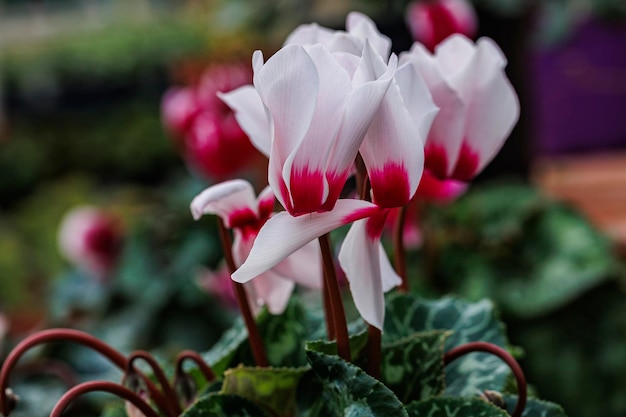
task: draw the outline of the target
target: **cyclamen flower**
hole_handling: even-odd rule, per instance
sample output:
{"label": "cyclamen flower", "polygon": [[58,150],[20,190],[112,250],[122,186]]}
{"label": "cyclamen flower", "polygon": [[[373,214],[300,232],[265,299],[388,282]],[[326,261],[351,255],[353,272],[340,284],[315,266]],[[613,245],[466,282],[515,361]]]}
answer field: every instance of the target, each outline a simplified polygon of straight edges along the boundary
{"label": "cyclamen flower", "polygon": [[223,179],[247,167],[257,154],[246,135],[236,122],[233,112],[216,96],[217,92],[228,92],[251,81],[250,71],[241,65],[232,64],[211,67],[206,70],[197,86],[172,88],[166,92],[162,102],[162,117],[165,126],[175,140],[189,168],[205,177],[216,179]]}
{"label": "cyclamen flower", "polygon": [[436,105],[440,108],[426,140],[425,155],[425,169],[438,179],[452,179],[468,182],[486,166],[500,149],[519,117],[519,102],[516,94],[505,74],[506,59],[500,49],[491,39],[481,37],[476,44],[461,35],[453,35],[440,44],[433,55],[417,42],[410,51],[401,55],[401,63],[410,63],[416,66],[428,86]]}
{"label": "cyclamen flower", "polygon": [[103,279],[114,268],[122,249],[123,237],[118,221],[105,212],[95,207],[87,206],[82,206],[73,209],[65,215],[59,228],[58,237],[59,250],[68,261],[99,279]]}
{"label": "cyclamen flower", "polygon": [[[335,134],[333,130],[343,131],[344,126],[333,127],[345,106],[336,94],[340,86],[328,91],[328,97],[315,103],[312,117],[305,124],[310,134],[300,134],[301,141],[293,151],[288,146],[294,147],[276,133],[273,138],[256,134],[264,124],[259,106],[262,102],[269,110],[271,123],[277,119],[291,121],[300,117],[302,106],[275,107],[274,113],[264,98],[266,94],[255,76],[256,97],[253,89],[242,89],[222,97],[235,110],[239,121],[260,149],[270,149],[270,183],[289,212],[279,214],[264,226],[247,261],[233,276],[235,281],[246,282],[262,271],[266,270],[302,245],[341,225],[367,218],[354,224],[342,247],[339,258],[350,284],[356,306],[364,319],[380,329],[384,318],[384,292],[401,282],[391,266],[379,242],[389,209],[407,204],[415,193],[419,184],[424,162],[423,146],[428,130],[437,111],[426,86],[415,66],[408,64],[396,69],[373,108],[370,100],[354,105],[362,108],[357,118],[364,128],[360,140]],[[354,13],[348,16],[348,32],[333,31],[314,25],[303,25],[288,37],[284,51],[304,51],[317,58],[316,64],[324,84],[331,87],[333,74],[341,76],[345,67],[335,62],[367,63],[368,79],[385,80],[396,57],[391,55],[389,66],[385,63],[389,48],[388,39],[378,33],[373,23],[365,16]],[[336,200],[356,156],[356,150],[360,151],[369,173],[374,204],[351,200]],[[328,191],[308,175],[309,181],[295,181],[293,167],[298,163],[304,173],[324,172],[323,164],[329,159],[323,151],[334,147],[352,148],[342,156],[340,175],[326,174],[326,178],[341,178],[335,183],[329,181]],[[272,76],[278,80],[291,77],[293,57],[282,65],[272,68]],[[277,165],[283,169],[271,179]],[[311,213],[303,218],[289,216],[307,213]],[[370,46],[370,40],[379,47],[375,50]],[[362,77],[357,69],[353,78]],[[273,81],[272,90],[281,81]],[[334,135],[338,137],[334,143],[329,141]],[[323,133],[332,128],[330,135]]]}
{"label": "cyclamen flower", "polygon": [[[361,38],[346,33],[334,35],[332,31],[312,28],[306,37],[304,31],[291,39],[304,44],[289,43],[264,63],[260,50],[253,55],[254,87],[245,87],[222,96],[225,102],[235,110],[238,121],[257,147],[269,156],[269,182],[278,199],[290,214],[296,216],[304,214],[332,210],[349,175],[356,155],[372,120],[391,83],[398,60],[393,54],[387,62],[370,42],[370,38]],[[354,31],[367,32],[369,27],[357,18]],[[311,43],[317,38],[327,39],[329,43]]]}
{"label": "cyclamen flower", "polygon": [[[195,197],[191,204],[191,212],[196,220],[205,214],[216,214],[221,217],[227,227],[233,229],[234,234],[233,255],[237,267],[247,259],[259,231],[272,215],[274,203],[274,196],[270,188],[266,187],[255,200],[253,188],[246,180],[231,180],[210,187]],[[300,250],[259,274],[250,284],[257,304],[266,305],[271,313],[278,314],[284,311],[295,284],[298,283],[311,288],[321,288],[322,280],[321,258],[318,246],[313,243],[309,245],[302,245]]]}
{"label": "cyclamen flower", "polygon": [[436,46],[451,35],[457,33],[462,34],[471,38],[476,34],[477,26],[477,17],[472,5],[466,0],[428,0],[424,1],[414,1],[409,4],[406,11],[406,21],[414,40],[424,44],[428,50],[433,51]]}

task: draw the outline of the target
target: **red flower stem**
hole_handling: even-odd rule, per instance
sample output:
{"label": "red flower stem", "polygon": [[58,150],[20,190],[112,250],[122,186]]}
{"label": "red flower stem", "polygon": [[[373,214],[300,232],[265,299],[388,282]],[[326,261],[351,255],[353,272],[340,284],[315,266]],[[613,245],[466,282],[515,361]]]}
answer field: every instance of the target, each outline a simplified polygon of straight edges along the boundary
{"label": "red flower stem", "polygon": [[143,413],[145,417],[160,417],[141,397],[133,392],[129,389],[121,385],[106,381],[89,381],[76,386],[66,392],[56,404],[51,412],[50,417],[61,417],[63,412],[75,399],[83,394],[96,391],[102,391],[111,393],[131,403],[135,406]]}
{"label": "red flower stem", "polygon": [[521,368],[515,359],[507,351],[496,345],[485,342],[469,342],[453,349],[447,352],[444,356],[444,364],[447,365],[456,359],[469,353],[476,352],[484,352],[492,354],[499,357],[509,366],[513,373],[517,383],[518,395],[517,405],[510,417],[521,417],[526,405],[527,399],[527,386],[525,377]]}
{"label": "red flower stem", "polygon": [[407,210],[407,206],[403,206],[400,210],[395,225],[393,239],[394,261],[396,273],[400,276],[402,282],[398,288],[403,292],[409,292],[406,262],[406,257],[404,243],[404,232]]}
{"label": "red flower stem", "polygon": [[[257,325],[249,305],[246,291],[243,284],[231,280],[240,311],[243,317],[248,333],[250,346],[257,366],[264,367],[268,367],[269,363]],[[230,273],[233,274],[237,269],[232,252],[232,243],[230,235],[222,219],[218,216],[218,226],[220,237],[225,259]]]}
{"label": "red flower stem", "polygon": [[367,370],[370,375],[375,378],[380,380],[381,374],[381,359],[382,355],[381,348],[382,343],[381,330],[371,325],[368,325],[368,345],[367,343],[368,355]]}
{"label": "red flower stem", "polygon": [[333,257],[330,245],[329,235],[326,233],[318,238],[319,243],[321,250],[324,263],[324,274],[325,284],[328,290],[329,300],[331,307],[337,344],[338,353],[340,357],[349,362],[351,361],[351,356],[345,312],[335,271]]}
{"label": "red flower stem", "polygon": [[185,360],[191,360],[197,365],[207,382],[212,382],[215,378],[215,374],[212,369],[202,357],[201,355],[194,351],[186,350],[179,353],[176,358],[176,375],[183,375],[184,373],[183,364]]}
{"label": "red flower stem", "polygon": [[[31,348],[38,345],[50,342],[71,341],[88,347],[103,355],[119,368],[123,370],[127,369],[127,360],[125,356],[107,344],[95,337],[80,331],[69,329],[49,329],[34,334],[21,341],[8,355],[0,371],[0,411],[5,417],[10,414],[12,401],[7,397],[7,388],[11,372],[23,354]],[[142,375],[151,396],[155,401],[161,410],[165,410],[162,396],[154,384],[146,377]]]}
{"label": "red flower stem", "polygon": [[161,387],[161,391],[163,392],[165,401],[170,415],[177,416],[181,414],[182,410],[178,401],[176,393],[170,384],[162,369],[154,357],[149,352],[139,350],[131,353],[128,358],[127,369],[127,373],[136,372],[133,366],[134,362],[138,359],[141,359],[148,363]]}
{"label": "red flower stem", "polygon": [[[332,307],[330,301],[330,296],[328,287],[327,283],[327,279],[325,275],[322,284],[322,295],[325,315],[325,319],[328,338],[328,340],[333,340],[336,338],[334,326],[334,320]],[[324,270],[324,276],[326,273],[324,268]]]}

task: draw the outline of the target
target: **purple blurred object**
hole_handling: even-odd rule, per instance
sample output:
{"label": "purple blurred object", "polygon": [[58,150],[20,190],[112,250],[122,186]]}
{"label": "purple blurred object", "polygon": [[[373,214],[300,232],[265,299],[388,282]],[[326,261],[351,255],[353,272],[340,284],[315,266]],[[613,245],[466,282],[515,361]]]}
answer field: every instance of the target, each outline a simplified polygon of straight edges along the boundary
{"label": "purple blurred object", "polygon": [[587,151],[599,151],[613,149],[626,149],[626,22],[606,22],[590,21],[582,25],[566,43],[551,49],[534,51],[532,58],[532,96],[533,136],[535,149],[539,154],[550,155]]}

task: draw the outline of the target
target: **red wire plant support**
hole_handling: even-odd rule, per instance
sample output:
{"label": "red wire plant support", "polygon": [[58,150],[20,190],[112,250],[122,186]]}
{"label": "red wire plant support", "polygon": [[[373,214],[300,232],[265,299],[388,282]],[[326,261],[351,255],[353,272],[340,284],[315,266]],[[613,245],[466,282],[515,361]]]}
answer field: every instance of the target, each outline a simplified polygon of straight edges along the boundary
{"label": "red wire plant support", "polygon": [[[15,368],[20,358],[30,349],[41,344],[57,342],[74,342],[90,348],[102,355],[124,372],[124,377],[121,384],[105,381],[91,381],[74,386],[65,393],[54,407],[50,417],[60,417],[64,410],[77,398],[85,393],[97,391],[107,392],[116,395],[133,405],[147,417],[178,417],[182,412],[182,405],[186,407],[193,399],[195,389],[191,377],[184,372],[183,361],[188,360],[194,361],[207,382],[212,382],[216,376],[210,367],[198,353],[191,351],[182,351],[176,359],[176,371],[174,379],[171,384],[158,362],[150,353],[143,351],[134,351],[127,357],[112,347],[95,337],[80,331],[69,329],[49,329],[31,335],[18,344],[9,354],[0,371],[0,412],[3,416],[8,417],[17,404],[18,398],[8,386],[10,374]],[[135,368],[134,363],[139,360],[145,361],[150,367],[157,382],[158,386],[147,376]]]}

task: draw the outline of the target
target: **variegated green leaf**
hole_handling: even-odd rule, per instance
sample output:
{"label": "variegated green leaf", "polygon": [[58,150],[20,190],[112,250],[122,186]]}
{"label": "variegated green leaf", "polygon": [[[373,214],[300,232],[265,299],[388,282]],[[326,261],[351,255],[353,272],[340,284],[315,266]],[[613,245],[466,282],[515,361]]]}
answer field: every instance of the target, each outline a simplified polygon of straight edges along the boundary
{"label": "variegated green leaf", "polygon": [[368,375],[358,367],[349,363],[334,355],[328,355],[312,351],[307,351],[307,355],[314,371],[322,382],[324,392],[330,403],[330,409],[336,410],[336,416],[349,417],[387,417],[391,416],[398,417],[408,417],[406,410],[402,404],[390,389],[377,380]]}
{"label": "variegated green leaf", "polygon": [[234,394],[249,400],[266,410],[270,411],[270,415],[283,416],[291,416],[295,411],[297,387],[301,377],[307,372],[308,368],[260,368],[239,367],[225,371],[221,394]]}
{"label": "variegated green leaf", "polygon": [[384,345],[382,349],[382,380],[396,395],[403,403],[423,399],[442,394],[445,387],[443,358],[445,341],[450,333],[443,331],[431,331],[423,333],[416,333],[409,337]]}
{"label": "variegated green leaf", "polygon": [[[265,348],[270,364],[276,366],[301,366],[307,364],[304,350],[304,346],[311,320],[304,308],[296,298],[293,297],[284,313],[280,315],[272,315],[265,309],[257,318],[259,331],[263,339]],[[231,329],[224,333],[221,339],[214,345],[212,349],[203,355],[205,360],[212,366],[216,374],[220,375],[228,368],[242,364],[251,366],[255,365],[251,351],[247,341],[247,332],[241,320],[237,320]]]}
{"label": "variegated green leaf", "polygon": [[439,397],[411,403],[407,407],[409,417],[509,417],[505,411],[491,404],[477,398],[443,397]]}
{"label": "variegated green leaf", "polygon": [[[482,341],[492,343],[501,347],[506,347],[507,342],[504,331],[504,326],[498,318],[492,303],[486,300],[472,303],[453,297],[446,297],[436,300],[427,300],[411,294],[398,294],[388,298],[385,326],[383,336],[386,343],[392,342],[417,332],[433,330],[449,330],[453,331],[446,341],[445,350],[473,341]],[[495,356],[484,353],[472,353],[456,360],[446,367],[446,395],[470,396],[486,389],[503,391],[507,378],[510,373],[508,366]]]}
{"label": "variegated green leaf", "polygon": [[[368,334],[366,330],[349,336],[350,349],[352,358],[358,358],[363,350],[367,346],[368,338]],[[318,340],[306,342],[305,349],[331,355],[337,355],[337,345],[336,341]]]}

